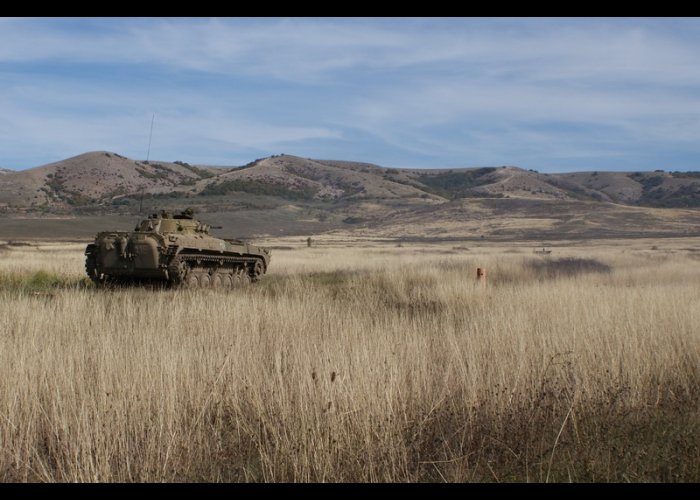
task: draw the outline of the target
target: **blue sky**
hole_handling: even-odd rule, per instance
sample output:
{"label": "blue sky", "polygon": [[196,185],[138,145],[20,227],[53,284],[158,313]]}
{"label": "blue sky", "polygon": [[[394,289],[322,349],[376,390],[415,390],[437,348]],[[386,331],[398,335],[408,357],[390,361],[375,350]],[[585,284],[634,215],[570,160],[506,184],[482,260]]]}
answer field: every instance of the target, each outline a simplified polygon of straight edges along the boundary
{"label": "blue sky", "polygon": [[315,158],[366,161],[389,167],[460,167],[514,165],[546,172],[586,170],[700,170],[700,19],[267,19],[112,19],[0,19],[0,167],[19,169],[41,165],[92,150],[108,150],[136,159],[146,159],[151,118],[156,113],[150,159],[220,165],[240,165],[260,157],[283,153]]}

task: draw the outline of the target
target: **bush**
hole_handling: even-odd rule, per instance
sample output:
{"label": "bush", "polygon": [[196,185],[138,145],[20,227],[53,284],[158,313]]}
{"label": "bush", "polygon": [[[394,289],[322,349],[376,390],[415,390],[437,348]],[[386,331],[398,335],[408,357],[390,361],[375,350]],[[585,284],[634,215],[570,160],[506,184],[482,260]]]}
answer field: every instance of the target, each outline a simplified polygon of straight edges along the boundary
{"label": "bush", "polygon": [[568,277],[586,273],[609,273],[613,269],[608,265],[595,259],[575,258],[571,257],[569,258],[534,260],[527,262],[526,266],[537,273],[549,278],[554,278],[564,276]]}

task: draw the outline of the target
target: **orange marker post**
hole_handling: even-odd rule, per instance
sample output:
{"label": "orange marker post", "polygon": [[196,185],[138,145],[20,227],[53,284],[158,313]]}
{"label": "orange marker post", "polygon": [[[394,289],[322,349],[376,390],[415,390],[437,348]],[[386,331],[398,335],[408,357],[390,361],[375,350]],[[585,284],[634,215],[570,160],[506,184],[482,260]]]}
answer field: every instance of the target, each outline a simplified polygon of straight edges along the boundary
{"label": "orange marker post", "polygon": [[487,281],[487,272],[485,268],[477,268],[477,284],[481,285],[482,287],[486,287]]}

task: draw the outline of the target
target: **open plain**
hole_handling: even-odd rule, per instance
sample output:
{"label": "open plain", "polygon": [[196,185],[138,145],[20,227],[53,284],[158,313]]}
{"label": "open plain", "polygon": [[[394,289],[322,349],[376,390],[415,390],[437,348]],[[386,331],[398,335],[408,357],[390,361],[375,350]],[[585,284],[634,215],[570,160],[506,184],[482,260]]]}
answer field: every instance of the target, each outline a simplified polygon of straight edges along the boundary
{"label": "open plain", "polygon": [[[533,242],[396,242],[336,234],[315,237],[311,249],[300,236],[259,241],[273,248],[271,270],[259,283],[230,291],[176,291],[133,288],[96,290],[84,275],[83,243],[0,242],[0,481],[700,481],[700,242],[697,238],[549,241],[550,254],[535,253],[543,245]],[[475,282],[476,267],[488,269],[486,285]]]}
{"label": "open plain", "polygon": [[577,18],[387,17],[382,18],[122,17],[1,18],[0,26],[0,482],[421,483],[700,482],[700,46],[700,19],[650,16]]}

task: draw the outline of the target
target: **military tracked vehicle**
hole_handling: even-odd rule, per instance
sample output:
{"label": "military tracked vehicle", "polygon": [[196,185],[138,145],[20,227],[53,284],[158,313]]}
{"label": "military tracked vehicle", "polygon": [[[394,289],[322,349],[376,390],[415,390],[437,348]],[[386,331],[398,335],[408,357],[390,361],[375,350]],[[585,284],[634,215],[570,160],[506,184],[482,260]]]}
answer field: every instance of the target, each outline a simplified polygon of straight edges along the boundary
{"label": "military tracked vehicle", "polygon": [[195,219],[191,208],[175,215],[164,211],[152,215],[138,224],[133,232],[115,231],[100,232],[86,248],[86,273],[97,286],[136,284],[146,282],[155,282],[174,288],[231,288],[259,280],[266,271],[270,262],[270,250],[238,240],[216,238],[209,235],[210,226]]}

